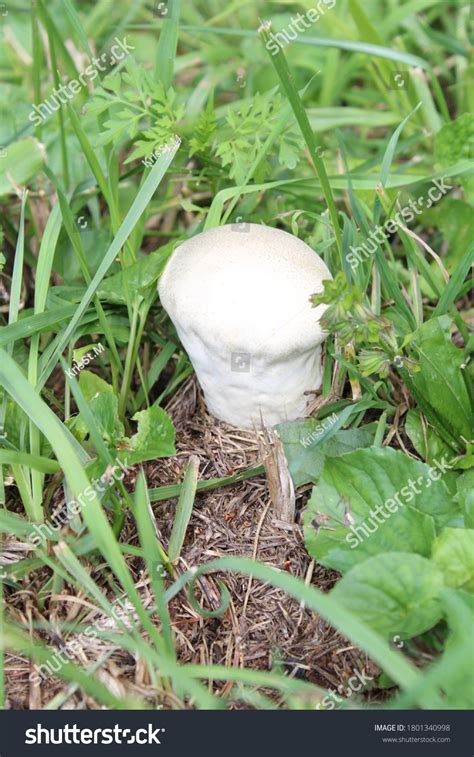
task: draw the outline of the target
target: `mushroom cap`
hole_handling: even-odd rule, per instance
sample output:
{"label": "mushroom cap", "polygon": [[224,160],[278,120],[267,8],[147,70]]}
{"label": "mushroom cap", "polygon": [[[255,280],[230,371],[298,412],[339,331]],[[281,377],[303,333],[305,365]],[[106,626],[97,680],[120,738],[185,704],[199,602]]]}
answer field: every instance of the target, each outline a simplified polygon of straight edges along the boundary
{"label": "mushroom cap", "polygon": [[219,226],[199,234],[182,243],[174,252],[159,281],[159,291],[161,302],[178,329],[193,333],[209,346],[226,353],[244,352],[272,363],[295,353],[305,352],[318,345],[326,336],[318,323],[326,306],[312,307],[310,295],[323,289],[322,281],[333,278],[323,260],[307,244],[287,232],[264,225],[248,223]]}

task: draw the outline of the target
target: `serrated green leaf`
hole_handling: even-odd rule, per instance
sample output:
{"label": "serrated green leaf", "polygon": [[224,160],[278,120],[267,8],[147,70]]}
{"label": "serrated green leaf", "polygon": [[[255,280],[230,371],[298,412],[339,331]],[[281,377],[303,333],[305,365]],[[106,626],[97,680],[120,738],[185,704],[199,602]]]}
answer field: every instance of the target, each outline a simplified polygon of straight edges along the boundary
{"label": "serrated green leaf", "polygon": [[176,430],[168,414],[156,404],[148,409],[138,412],[133,416],[133,420],[138,422],[138,429],[136,434],[129,439],[125,440],[126,449],[120,450],[119,455],[120,459],[126,460],[128,465],[132,465],[157,458],[176,454],[175,439]]}

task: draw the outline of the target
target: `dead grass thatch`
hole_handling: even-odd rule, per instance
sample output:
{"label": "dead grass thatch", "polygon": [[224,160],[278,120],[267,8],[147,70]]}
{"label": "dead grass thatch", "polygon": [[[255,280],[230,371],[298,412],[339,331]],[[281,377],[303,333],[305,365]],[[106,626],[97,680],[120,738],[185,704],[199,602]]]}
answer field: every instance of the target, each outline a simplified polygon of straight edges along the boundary
{"label": "dead grass thatch", "polygon": [[[358,670],[366,669],[375,676],[377,669],[366,657],[323,620],[281,591],[259,581],[235,574],[224,574],[223,578],[230,592],[232,602],[227,612],[219,618],[205,618],[194,611],[183,591],[173,599],[170,607],[179,661],[268,670],[277,665],[291,675],[334,690]],[[296,494],[296,523],[289,524],[275,519],[265,476],[260,476],[229,486],[197,494],[177,571],[181,573],[218,557],[232,555],[247,556],[289,572],[324,591],[331,589],[338,574],[313,562],[305,549],[300,522],[301,514],[309,493],[309,487]],[[145,464],[149,488],[179,483],[191,454],[199,458],[199,478],[224,477],[261,463],[261,436],[259,432],[237,430],[208,416],[196,379],[192,376],[175,394],[167,408],[177,428],[177,456]],[[116,694],[138,695],[170,705],[169,695],[151,688],[145,664],[102,639],[85,639],[82,634],[78,662],[87,667],[103,657],[98,676]],[[93,708],[99,706],[78,690],[69,691],[65,684],[53,676],[37,688],[29,682],[30,662],[15,656],[7,658],[9,706],[13,708],[43,707],[55,696],[59,705],[66,708]],[[72,638],[61,630],[67,620],[69,624],[86,605],[80,586],[65,588],[61,595],[51,597],[41,614],[34,601],[35,589],[10,595],[9,603],[13,613],[24,626],[32,628],[32,621],[57,628],[57,637],[43,631],[44,640],[57,646]],[[171,532],[177,499],[153,503],[153,509],[159,536],[166,549]],[[146,608],[153,602],[150,584],[141,559],[127,557]],[[219,601],[219,592],[213,575],[200,579],[200,600],[209,609],[216,609]],[[83,623],[112,628],[116,622],[93,609]],[[127,515],[121,539],[130,544],[138,544],[134,519]],[[229,694],[230,683],[212,682],[212,691]],[[137,471],[131,470],[124,479],[128,489],[133,490]],[[93,577],[110,593],[106,580],[96,565]]]}

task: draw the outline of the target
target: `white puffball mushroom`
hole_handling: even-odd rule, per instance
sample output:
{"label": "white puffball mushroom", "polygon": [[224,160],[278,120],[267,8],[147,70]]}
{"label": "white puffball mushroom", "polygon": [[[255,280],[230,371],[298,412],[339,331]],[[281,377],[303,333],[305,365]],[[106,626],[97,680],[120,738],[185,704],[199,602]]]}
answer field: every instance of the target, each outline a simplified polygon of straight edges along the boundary
{"label": "white puffball mushroom", "polygon": [[305,243],[289,233],[264,225],[246,223],[225,225],[199,234],[181,244],[174,252],[158,284],[161,303],[169,315],[188,354],[203,390],[209,411],[218,418],[238,427],[249,428],[260,424],[261,415],[268,426],[303,416],[308,400],[305,392],[318,390],[322,381],[321,344],[326,335],[320,327],[320,319],[326,306],[313,307],[309,296],[323,289],[323,280],[333,278],[323,260]]}

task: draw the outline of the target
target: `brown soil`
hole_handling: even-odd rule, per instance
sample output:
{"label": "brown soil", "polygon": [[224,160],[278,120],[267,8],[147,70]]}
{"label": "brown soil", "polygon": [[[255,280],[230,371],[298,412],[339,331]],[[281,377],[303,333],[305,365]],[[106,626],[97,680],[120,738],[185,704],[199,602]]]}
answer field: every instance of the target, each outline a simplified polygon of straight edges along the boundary
{"label": "brown soil", "polygon": [[[193,609],[184,590],[171,601],[170,608],[179,661],[269,670],[276,666],[288,674],[336,691],[359,669],[376,678],[379,671],[369,659],[323,620],[277,589],[253,579],[228,573],[220,575],[230,591],[231,603],[225,614],[216,618],[204,618]],[[325,591],[332,587],[339,575],[313,562],[305,549],[299,520],[311,487],[298,491],[296,502],[296,523],[291,526],[274,519],[265,477],[259,476],[237,484],[198,494],[177,569],[178,574],[221,556],[248,556],[288,572]],[[199,479],[223,477],[259,464],[258,433],[233,429],[208,415],[193,376],[176,393],[167,408],[177,428],[177,456],[145,464],[149,488],[179,483],[191,454],[200,458]],[[99,677],[115,693],[146,697],[153,706],[172,706],[173,702],[158,689],[152,689],[145,666],[123,650],[113,651],[107,641],[96,639],[85,644],[82,634],[79,660],[85,667],[104,655],[110,655],[100,667]],[[61,699],[54,703],[68,709],[96,708],[100,706],[77,689],[68,696],[64,682],[52,676],[38,686],[28,680],[33,668],[26,659],[9,654],[6,659],[8,708],[43,708],[57,695]],[[80,586],[63,587],[60,595],[49,600],[41,613],[36,607],[35,585],[45,583],[36,575],[29,590],[10,594],[9,604],[14,616],[27,628],[47,618],[58,630],[57,638],[40,632],[45,642],[59,646],[65,637],[61,627],[65,620],[71,621],[84,607]],[[172,527],[177,499],[152,503],[158,534],[166,549]],[[151,606],[153,601],[150,584],[141,558],[126,557],[146,607]],[[197,593],[206,609],[215,609],[219,602],[219,591],[213,574],[200,580]],[[82,622],[82,626],[93,623],[113,627],[114,621],[94,609]],[[135,522],[127,516],[121,540],[138,545]],[[208,684],[215,693],[229,694],[232,684],[215,681]],[[128,489],[133,491],[136,471],[128,471],[125,482]],[[95,570],[94,580],[103,580],[104,590],[109,592],[105,579]],[[381,694],[375,689],[364,696],[370,701]],[[267,689],[266,694],[275,699],[276,695]]]}

